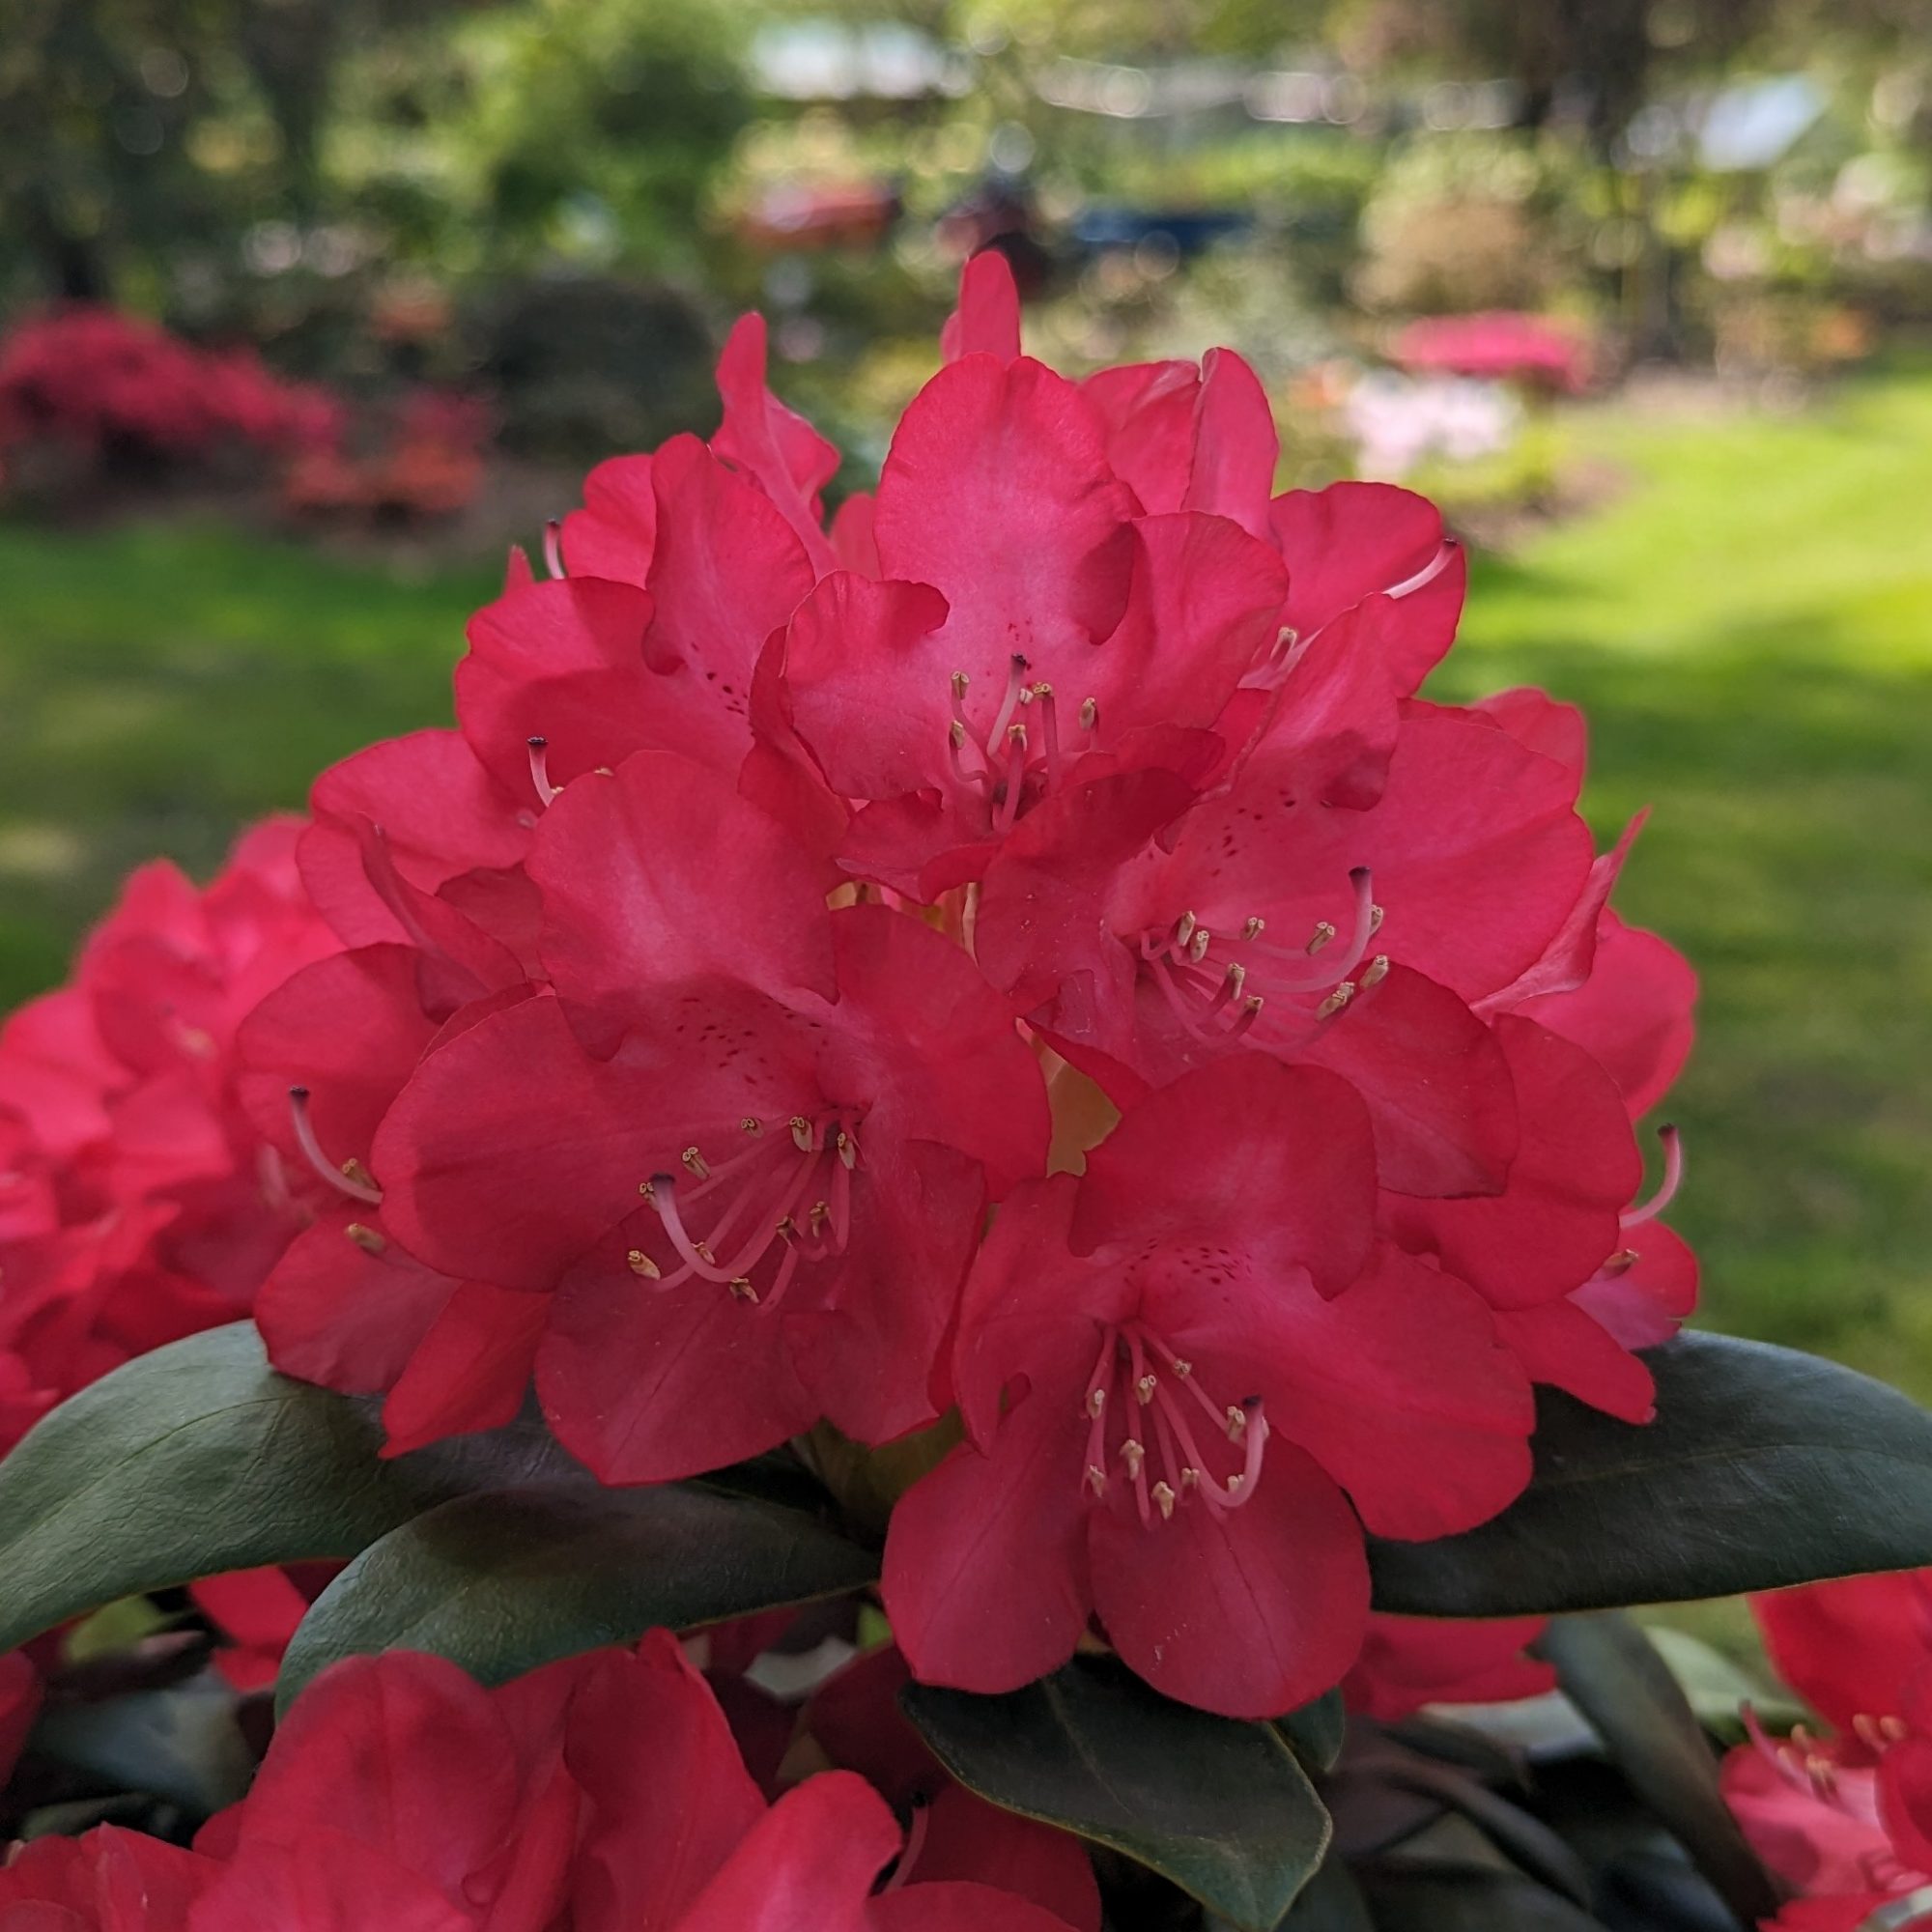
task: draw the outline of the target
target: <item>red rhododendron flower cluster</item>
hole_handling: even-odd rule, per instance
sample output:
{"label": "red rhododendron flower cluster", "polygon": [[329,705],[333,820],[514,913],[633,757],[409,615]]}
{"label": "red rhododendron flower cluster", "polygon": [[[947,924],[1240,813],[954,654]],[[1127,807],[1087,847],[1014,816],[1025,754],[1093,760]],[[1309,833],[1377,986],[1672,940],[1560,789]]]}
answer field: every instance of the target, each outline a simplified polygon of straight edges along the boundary
{"label": "red rhododendron flower cluster", "polygon": [[[233,1051],[239,1023],[283,978],[341,946],[308,902],[295,867],[296,821],[265,823],[242,838],[225,871],[203,892],[166,863],[139,869],[83,951],[71,984],[25,1006],[0,1026],[0,1455],[50,1407],[125,1361],[171,1340],[246,1316],[261,1283],[299,1224],[300,1209],[276,1154],[262,1142],[240,1104]],[[236,1641],[221,1662],[238,1683],[266,1683],[308,1599],[279,1571],[213,1578],[195,1587],[203,1607]],[[9,1736],[7,1691],[0,1690],[0,1745]],[[23,1659],[4,1659],[0,1670],[27,1673]]]}
{"label": "red rhododendron flower cluster", "polygon": [[849,1770],[813,1775],[770,1804],[747,1772],[720,1705],[668,1635],[655,1632],[634,1653],[591,1652],[488,1691],[445,1661],[403,1652],[340,1664],[306,1691],[280,1727],[247,1799],[208,1822],[188,1850],[107,1825],[79,1839],[42,1838],[0,1872],[0,1926],[91,1932],[1076,1932],[1029,1885],[1069,1860],[1087,1873],[1086,1932],[1097,1926],[1097,1895],[1079,1841],[1010,1820],[1055,1849],[1002,1889],[953,1871],[903,1833],[883,1797]]}
{"label": "red rhododendron flower cluster", "polygon": [[838,452],[766,389],[762,325],[741,323],[722,360],[723,426],[597,469],[537,579],[519,555],[456,673],[457,724],[370,748],[320,779],[296,858],[329,939],[280,967],[219,1030],[226,1186],[255,1185],[294,1234],[255,1302],[276,1366],[348,1393],[378,1393],[392,1452],[508,1420],[531,1387],[558,1438],[607,1483],[673,1481],[756,1455],[822,1425],[878,1446],[959,1414],[965,1438],[896,1504],[885,1548],[884,1602],[907,1667],[925,1681],[1009,1690],[1061,1663],[1093,1632],[1168,1694],[1233,1716],[1277,1715],[1342,1679],[1369,1628],[1365,1537],[1434,1539],[1490,1519],[1527,1482],[1536,1382],[1641,1422],[1654,1390],[1634,1350],[1667,1337],[1695,1298],[1690,1254],[1658,1220],[1678,1171],[1645,1203],[1634,1122],[1657,1101],[1687,1051],[1693,980],[1678,955],[1606,906],[1630,837],[1600,857],[1579,816],[1581,721],[1536,692],[1456,708],[1415,695],[1456,630],[1463,561],[1426,502],[1382,485],[1273,495],[1277,437],[1256,377],[1228,353],[1068,380],[1021,355],[1011,279],[991,256],[970,266],[940,370],[904,413],[876,491],[823,513]]}
{"label": "red rhododendron flower cluster", "polygon": [[0,1453],[48,1407],[126,1360],[166,1342],[242,1316],[298,1223],[292,1191],[242,1108],[233,1055],[238,1027],[265,994],[297,970],[341,948],[310,904],[294,865],[298,824],[280,820],[247,834],[220,877],[204,892],[165,862],[139,869],[84,949],[70,985],[27,1004],[0,1025]]}
{"label": "red rhododendron flower cluster", "polygon": [[1732,1751],[1724,1766],[1724,1794],[1756,1851],[1771,1869],[1802,1894],[1771,1921],[1780,1932],[1857,1932],[1870,1924],[1904,1929],[1932,1923],[1932,1572],[1916,1570],[1821,1584],[1753,1599],[1752,1607],[1774,1665],[1832,1728],[1826,1738],[1802,1725],[1783,1741],[1768,1737],[1750,1719],[1754,1741]]}
{"label": "red rhododendron flower cluster", "polygon": [[23,321],[0,345],[0,444],[49,436],[95,450],[120,445],[170,457],[194,457],[226,439],[277,450],[331,445],[342,431],[342,408],[333,396],[316,385],[291,383],[273,375],[251,351],[210,352],[195,347],[148,323],[112,309],[71,303]]}

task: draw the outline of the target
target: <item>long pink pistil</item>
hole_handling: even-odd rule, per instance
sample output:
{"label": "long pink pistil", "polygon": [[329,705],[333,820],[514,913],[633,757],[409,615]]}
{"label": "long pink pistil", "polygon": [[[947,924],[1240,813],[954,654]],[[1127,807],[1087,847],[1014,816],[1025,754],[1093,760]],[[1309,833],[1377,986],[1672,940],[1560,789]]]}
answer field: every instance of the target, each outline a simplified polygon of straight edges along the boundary
{"label": "long pink pistil", "polygon": [[1659,1188],[1647,1203],[1625,1211],[1621,1217],[1621,1225],[1628,1229],[1653,1220],[1668,1207],[1678,1192],[1684,1174],[1684,1156],[1681,1134],[1675,1125],[1667,1124],[1659,1129],[1659,1140],[1663,1151],[1664,1169]]}
{"label": "long pink pistil", "polygon": [[1283,977],[1269,977],[1270,991],[1313,992],[1346,980],[1367,952],[1369,944],[1381,924],[1381,912],[1375,902],[1372,871],[1364,866],[1351,869],[1352,913],[1350,938],[1339,953],[1327,950],[1335,928],[1323,923],[1304,948],[1289,949],[1258,937],[1245,942],[1256,955],[1298,969]]}
{"label": "long pink pistil", "polygon": [[384,1197],[380,1187],[360,1178],[359,1174],[331,1163],[321,1146],[309,1111],[310,1093],[306,1087],[298,1085],[288,1089],[294,1131],[302,1153],[317,1174],[343,1194],[367,1205],[380,1205]]}
{"label": "long pink pistil", "polygon": [[[802,1264],[843,1252],[851,1236],[851,1180],[861,1154],[852,1128],[838,1117],[814,1124],[798,1116],[766,1137],[765,1122],[748,1120],[743,1126],[757,1144],[713,1165],[693,1146],[682,1156],[689,1180],[664,1171],[652,1177],[644,1191],[683,1265],[654,1279],[659,1289],[677,1287],[695,1278],[728,1287],[741,1298],[770,1307],[785,1293]],[[723,1195],[723,1208],[703,1234],[696,1232],[687,1215],[699,1203]],[[785,1249],[761,1295],[753,1276],[777,1242]],[[725,1243],[749,1220],[744,1240],[726,1254]],[[802,1228],[796,1216],[809,1196],[813,1198]]]}
{"label": "long pink pistil", "polygon": [[[1148,1325],[1138,1321],[1103,1326],[1099,1355],[1086,1384],[1082,1409],[1089,1422],[1080,1482],[1093,1500],[1104,1500],[1114,1481],[1124,1478],[1131,1489],[1136,1513],[1145,1526],[1171,1519],[1174,1510],[1194,1497],[1217,1513],[1242,1507],[1256,1492],[1262,1474],[1269,1430],[1259,1399],[1220,1406],[1199,1384],[1192,1367]],[[1238,1468],[1217,1470],[1215,1459],[1230,1460],[1224,1450],[1209,1454],[1176,1385],[1184,1388],[1222,1436],[1240,1450]]]}
{"label": "long pink pistil", "polygon": [[[948,726],[949,759],[955,785],[986,812],[992,830],[999,836],[1009,830],[1025,805],[1058,786],[1069,748],[1063,745],[1056,695],[1050,683],[1027,683],[1028,660],[1017,652],[1009,658],[1008,683],[988,729],[978,728],[967,712],[967,696],[972,682],[964,671],[955,671],[951,678],[951,719]],[[1074,753],[1091,748],[1098,724],[1098,701],[1089,696],[1080,706]],[[977,766],[964,755],[971,747]]]}

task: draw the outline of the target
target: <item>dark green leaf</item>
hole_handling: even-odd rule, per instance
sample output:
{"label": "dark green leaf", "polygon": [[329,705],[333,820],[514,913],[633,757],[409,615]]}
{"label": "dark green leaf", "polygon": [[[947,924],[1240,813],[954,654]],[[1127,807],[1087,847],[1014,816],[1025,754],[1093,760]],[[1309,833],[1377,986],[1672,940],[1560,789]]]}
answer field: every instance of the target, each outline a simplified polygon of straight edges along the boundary
{"label": "dark green leaf", "polygon": [[32,1734],[35,1750],[112,1789],[162,1799],[201,1818],[242,1797],[254,1770],[254,1758],[236,1720],[236,1693],[213,1671],[166,1690],[138,1691],[100,1702],[57,1704],[43,1714]]}
{"label": "dark green leaf", "polygon": [[1705,1334],[1688,1334],[1646,1356],[1658,1380],[1658,1419],[1644,1428],[1616,1422],[1554,1391],[1540,1392],[1535,1476],[1522,1497],[1495,1520],[1464,1535],[1424,1544],[1378,1543],[1372,1550],[1378,1608],[1409,1614],[1497,1616],[1593,1609],[1758,1591],[1827,1577],[1932,1564],[1932,1416],[1885,1384],[1801,1352]]}
{"label": "dark green leaf", "polygon": [[449,1658],[487,1684],[499,1683],[548,1662],[606,1644],[634,1640],[653,1625],[683,1629],[853,1591],[877,1577],[877,1559],[803,1513],[697,1487],[669,1486],[627,1491],[535,1485],[460,1497],[403,1524],[365,1549],[319,1598],[298,1629],[283,1662],[278,1695],[284,1705],[312,1675],[344,1657],[394,1648],[424,1650]]}
{"label": "dark green leaf", "polygon": [[1521,1750],[1502,1743],[1468,1722],[1419,1714],[1382,1726],[1389,1738],[1430,1758],[1472,1773],[1493,1786],[1522,1788],[1525,1784],[1525,1757]]}
{"label": "dark green leaf", "polygon": [[1669,1850],[1628,1853],[1600,1872],[1601,1915],[1616,1932],[1738,1932],[1738,1922],[1701,1875],[1689,1864],[1678,1847]]}
{"label": "dark green leaf", "polygon": [[1437,1799],[1479,1830],[1494,1848],[1532,1878],[1581,1906],[1589,1905],[1589,1877],[1580,1860],[1557,1834],[1524,1808],[1496,1794],[1468,1775],[1423,1759],[1413,1757],[1383,1774],[1396,1785]]}
{"label": "dark green leaf", "polygon": [[1390,1861],[1359,1875],[1378,1932],[1602,1932],[1600,1921],[1562,1897],[1517,1874],[1474,1866]]}
{"label": "dark green leaf", "polygon": [[1747,1843],[1719,1793],[1717,1756],[1676,1680],[1638,1626],[1619,1613],[1555,1619],[1539,1643],[1557,1670],[1561,1688],[1588,1719],[1635,1792],[1673,1833],[1728,1906],[1747,1924],[1776,1916],[1779,1902],[1776,1889]]}
{"label": "dark green leaf", "polygon": [[1123,1853],[1160,1873],[1244,1932],[1270,1932],[1321,1861],[1331,1833],[1327,1816],[1292,1750],[1273,1726],[1217,1718],[1164,1699],[1109,1659],[1079,1659],[1049,1677],[1007,1696],[982,1696],[913,1684],[901,1695],[906,1712],[942,1763],[960,1782],[1003,1807],[1060,1826]]}
{"label": "dark green leaf", "polygon": [[1347,1866],[1332,1855],[1325,1860],[1281,1923],[1276,1932],[1376,1932],[1366,1903]]}
{"label": "dark green leaf", "polygon": [[572,1472],[576,1467],[542,1429],[522,1425],[482,1436],[464,1437],[384,1463],[378,1458],[382,1435],[373,1406],[284,1378],[269,1369],[253,1324],[238,1323],[163,1347],[109,1374],[44,1417],[0,1464],[0,1653],[71,1617],[123,1598],[227,1571],[303,1559],[347,1558],[421,1510],[471,1490]]}
{"label": "dark green leaf", "polygon": [[1747,1672],[1700,1639],[1676,1629],[1649,1625],[1646,1634],[1684,1692],[1700,1724],[1725,1744],[1742,1744],[1747,1735],[1742,1713],[1748,1706],[1764,1728],[1779,1735],[1806,1719],[1807,1710],[1789,1693]]}
{"label": "dark green leaf", "polygon": [[1344,1747],[1347,1719],[1339,1688],[1276,1720],[1276,1724],[1301,1762],[1313,1773],[1323,1774],[1333,1770]]}

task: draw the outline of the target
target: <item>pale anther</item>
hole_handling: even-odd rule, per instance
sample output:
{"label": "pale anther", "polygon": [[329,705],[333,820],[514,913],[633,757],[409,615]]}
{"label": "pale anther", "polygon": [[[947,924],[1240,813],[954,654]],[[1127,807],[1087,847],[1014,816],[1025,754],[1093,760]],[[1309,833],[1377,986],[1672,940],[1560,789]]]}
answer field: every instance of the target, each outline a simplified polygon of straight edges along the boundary
{"label": "pale anther", "polygon": [[789,1122],[790,1132],[795,1144],[801,1151],[812,1151],[811,1124],[803,1116],[793,1116]]}
{"label": "pale anther", "polygon": [[758,1300],[758,1296],[751,1280],[746,1277],[737,1277],[732,1279],[728,1285],[733,1296],[755,1304]]}
{"label": "pale anther", "polygon": [[1107,1481],[1104,1470],[1096,1465],[1089,1464],[1086,1471],[1086,1480],[1092,1487],[1096,1497],[1105,1495]]}
{"label": "pale anther", "polygon": [[1265,927],[1265,920],[1259,916],[1251,916],[1244,922],[1243,938],[1250,941],[1260,936]]}
{"label": "pale anther", "polygon": [[1089,1392],[1085,1405],[1086,1413],[1091,1417],[1097,1418],[1104,1409],[1107,1393],[1105,1387],[1096,1387]]}
{"label": "pale anther", "polygon": [[1184,949],[1189,945],[1197,926],[1196,915],[1191,910],[1183,912],[1177,923],[1174,942],[1177,947]]}
{"label": "pale anther", "polygon": [[1176,1501],[1176,1492],[1166,1482],[1160,1481],[1153,1486],[1151,1492],[1152,1499],[1158,1508],[1164,1520],[1171,1519]]}
{"label": "pale anther", "polygon": [[1211,942],[1211,933],[1207,927],[1197,927],[1187,948],[1190,958],[1197,963],[1204,957]]}
{"label": "pale anther", "polygon": [[1353,997],[1356,989],[1354,982],[1344,980],[1321,1003],[1317,1009],[1317,1017],[1325,1019],[1342,1010]]}
{"label": "pale anther", "polygon": [[1247,1415],[1239,1406],[1230,1405],[1225,1411],[1227,1429],[1227,1433],[1231,1440],[1236,1441],[1240,1440],[1247,1427]]}
{"label": "pale anther", "polygon": [[1130,1476],[1138,1478],[1145,1460],[1145,1446],[1138,1439],[1130,1437],[1122,1442],[1120,1452],[1128,1468]]}
{"label": "pale anther", "polygon": [[694,1145],[683,1150],[680,1157],[683,1165],[699,1180],[708,1178],[710,1170],[697,1147]]}
{"label": "pale anther", "polygon": [[1317,923],[1312,935],[1305,947],[1305,951],[1310,956],[1317,953],[1337,937],[1337,927],[1331,923],[1324,920]]}
{"label": "pale anther", "polygon": [[1089,731],[1095,730],[1097,724],[1097,700],[1091,696],[1083,701],[1079,713],[1079,723],[1082,729]]}
{"label": "pale anther", "polygon": [[345,1229],[346,1236],[355,1244],[371,1255],[384,1253],[387,1244],[385,1238],[377,1231],[363,1224],[352,1222]]}
{"label": "pale anther", "polygon": [[658,1279],[662,1275],[659,1266],[641,1250],[634,1248],[628,1251],[626,1258],[627,1265],[634,1274],[644,1279]]}
{"label": "pale anther", "polygon": [[1365,990],[1374,986],[1386,977],[1390,963],[1387,954],[1377,954],[1359,976],[1358,985]]}
{"label": "pale anther", "polygon": [[1144,1407],[1152,1402],[1158,1378],[1151,1373],[1147,1373],[1135,1382],[1135,1390],[1138,1401]]}
{"label": "pale anther", "polygon": [[962,670],[955,670],[951,676],[951,686],[955,698],[963,699],[969,688],[970,681],[967,673]]}

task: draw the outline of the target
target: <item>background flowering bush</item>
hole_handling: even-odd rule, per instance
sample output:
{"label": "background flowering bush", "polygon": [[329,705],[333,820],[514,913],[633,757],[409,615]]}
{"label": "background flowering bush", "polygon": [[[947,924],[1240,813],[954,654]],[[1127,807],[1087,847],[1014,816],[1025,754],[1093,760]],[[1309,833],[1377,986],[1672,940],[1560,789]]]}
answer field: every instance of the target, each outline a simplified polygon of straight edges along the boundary
{"label": "background flowering bush", "polygon": [[0,447],[49,438],[96,455],[138,456],[177,463],[206,456],[226,440],[275,452],[332,444],[342,431],[343,408],[325,388],[278,379],[250,350],[218,354],[199,349],[150,324],[109,308],[69,304],[23,323],[9,333],[0,355]]}
{"label": "background flowering bush", "polygon": [[[1258,382],[1235,355],[1110,369],[1076,384],[1022,354],[1010,273],[990,254],[968,266],[940,370],[904,412],[875,492],[824,506],[839,453],[767,390],[763,325],[742,322],[720,363],[723,425],[609,464],[471,625],[450,728],[376,744],[320,777],[306,820],[255,832],[206,893],[165,867],[140,873],[61,990],[0,1034],[0,1413],[10,1434],[0,1638],[38,1641],[0,1677],[0,1747],[74,1690],[70,1618],[191,1582],[235,1683],[302,1693],[243,1804],[200,1827],[35,1849],[0,1884],[0,1927],[44,1905],[94,1922],[591,1926],[1169,1924],[1199,1905],[1243,1927],[1359,1903],[1377,1925],[1433,1924],[1474,1883],[1486,1924],[1604,1902],[1548,1825],[1502,1802],[1438,1734],[1391,1732],[1425,1703],[1527,1695],[1561,1676],[1675,1850],[1675,1924],[1770,1918],[1778,1894],[1718,1798],[1715,1764],[1658,1659],[1620,1623],[1544,1616],[1905,1566],[1932,1556],[1932,1425],[1899,1397],[1803,1355],[1674,1334],[1696,1301],[1695,1261],[1663,1223],[1684,1161],[1668,1126],[1649,1188],[1637,1131],[1689,1051],[1695,980],[1678,953],[1609,908],[1637,823],[1602,855],[1577,813],[1583,721],[1538,691],[1449,707],[1417,695],[1456,632],[1463,559],[1425,500],[1381,484],[1274,494],[1277,435]],[[1514,1854],[1505,1898],[1491,1867],[1375,1861],[1453,1813]],[[802,1707],[773,1691],[771,1657],[829,1639],[866,1652]]]}

